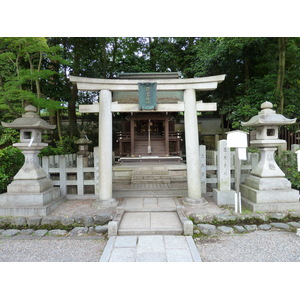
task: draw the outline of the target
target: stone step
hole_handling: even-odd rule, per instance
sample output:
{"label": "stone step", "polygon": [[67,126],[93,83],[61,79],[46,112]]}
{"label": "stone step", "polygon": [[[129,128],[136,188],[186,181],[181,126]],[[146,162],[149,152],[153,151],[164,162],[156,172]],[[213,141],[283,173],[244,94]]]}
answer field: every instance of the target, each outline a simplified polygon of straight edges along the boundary
{"label": "stone step", "polygon": [[118,230],[118,235],[145,235],[164,234],[179,235],[183,233],[183,228],[177,212],[125,212],[122,217]]}
{"label": "stone step", "polygon": [[133,179],[132,178],[131,183],[135,184],[137,183],[144,184],[142,183],[147,184],[154,184],[152,183],[166,184],[171,183],[170,179]]}
{"label": "stone step", "polygon": [[151,196],[162,197],[170,197],[168,196],[177,197],[185,197],[189,194],[188,193],[187,189],[171,189],[167,190],[119,190],[114,190],[113,192],[113,196],[114,198],[135,197],[147,197]]}
{"label": "stone step", "polygon": [[183,229],[169,229],[171,230],[165,229],[156,230],[146,229],[137,229],[133,230],[119,229],[118,231],[118,235],[122,236],[133,235],[182,235],[183,233]]}
{"label": "stone step", "polygon": [[157,178],[161,179],[168,178],[173,177],[168,174],[167,174],[159,173],[161,174],[155,173],[132,173],[132,174],[131,178],[134,179],[144,179]]}
{"label": "stone step", "polygon": [[168,175],[162,175],[150,174],[146,174],[136,175],[135,173],[132,177],[132,180],[145,180],[143,179],[152,180],[165,180],[165,179],[169,180],[170,178],[170,176]]}
{"label": "stone step", "polygon": [[128,190],[135,191],[133,190],[140,191],[158,191],[163,190],[161,191],[172,190],[183,190],[187,189],[187,184],[184,182],[178,182],[175,184],[169,183],[165,183],[167,184],[157,182],[153,183],[124,183],[124,180],[122,184],[122,182],[116,183],[113,186],[113,190],[118,190],[123,191]]}

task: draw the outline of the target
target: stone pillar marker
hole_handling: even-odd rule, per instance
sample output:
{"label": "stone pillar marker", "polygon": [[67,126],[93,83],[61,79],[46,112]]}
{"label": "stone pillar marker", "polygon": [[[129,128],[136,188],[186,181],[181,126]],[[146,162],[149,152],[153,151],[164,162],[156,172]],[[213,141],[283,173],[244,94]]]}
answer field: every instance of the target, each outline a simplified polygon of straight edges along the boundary
{"label": "stone pillar marker", "polygon": [[206,184],[206,146],[204,145],[200,145],[199,148],[200,157],[200,161],[201,179],[201,191],[202,193],[206,193],[207,191]]}
{"label": "stone pillar marker", "polygon": [[112,94],[110,90],[100,90],[99,111],[99,198],[93,203],[94,207],[112,206],[116,205],[116,200],[112,196],[112,115],[111,108],[112,98]]}
{"label": "stone pillar marker", "polygon": [[184,125],[185,129],[186,151],[187,178],[188,190],[188,197],[183,200],[185,204],[195,205],[206,204],[207,202],[202,198],[201,191],[201,182],[200,159],[199,146],[198,125],[196,103],[196,95],[195,90],[191,89],[184,90]]}
{"label": "stone pillar marker", "polygon": [[11,216],[46,216],[58,206],[63,199],[61,196],[59,188],[52,186],[54,185],[40,165],[38,155],[41,149],[49,145],[41,142],[42,134],[42,130],[48,129],[54,129],[56,125],[50,125],[39,117],[36,113],[37,109],[31,105],[25,106],[25,113],[22,117],[15,120],[11,123],[1,123],[4,127],[20,129],[20,138],[21,142],[12,145],[20,149],[26,158],[23,166],[15,176],[13,181],[7,188],[7,193],[0,195],[0,215]]}
{"label": "stone pillar marker", "polygon": [[213,198],[215,202],[216,202],[218,206],[225,205],[234,205],[235,197],[235,192],[231,188],[231,161],[230,148],[227,147],[227,140],[219,140],[217,150],[218,150],[217,161],[217,169],[218,185],[217,189],[213,189]]}

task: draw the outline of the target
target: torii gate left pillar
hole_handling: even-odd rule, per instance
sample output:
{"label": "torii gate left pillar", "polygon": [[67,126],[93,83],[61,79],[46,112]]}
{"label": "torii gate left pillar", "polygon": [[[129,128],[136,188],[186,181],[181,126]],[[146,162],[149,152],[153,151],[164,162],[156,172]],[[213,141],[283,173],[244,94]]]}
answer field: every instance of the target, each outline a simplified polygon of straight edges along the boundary
{"label": "torii gate left pillar", "polygon": [[112,96],[112,92],[109,90],[100,90],[99,113],[99,162],[101,162],[99,165],[99,197],[97,201],[92,205],[97,206],[112,206],[116,205],[116,200],[112,196],[112,173],[113,175],[112,166],[112,115],[111,110]]}

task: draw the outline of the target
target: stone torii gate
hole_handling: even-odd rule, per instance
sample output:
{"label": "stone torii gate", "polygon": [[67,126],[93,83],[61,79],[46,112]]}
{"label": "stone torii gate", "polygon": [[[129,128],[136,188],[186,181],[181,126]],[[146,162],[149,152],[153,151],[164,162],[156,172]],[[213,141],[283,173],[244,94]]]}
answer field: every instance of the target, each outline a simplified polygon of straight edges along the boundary
{"label": "stone torii gate", "polygon": [[111,160],[112,150],[112,112],[141,112],[138,103],[131,104],[112,102],[112,92],[117,91],[138,91],[138,84],[145,82],[157,82],[157,91],[184,91],[183,96],[183,101],[178,101],[178,103],[166,104],[157,104],[156,110],[148,110],[145,112],[184,112],[184,124],[185,132],[187,175],[188,197],[184,199],[184,203],[192,205],[197,205],[206,203],[201,194],[201,179],[197,111],[216,111],[217,107],[216,103],[204,103],[201,101],[196,101],[196,91],[206,91],[216,89],[218,84],[225,79],[225,75],[218,75],[216,76],[187,79],[149,79],[145,80],[123,79],[99,79],[70,76],[70,81],[77,84],[78,90],[87,91],[100,91],[99,103],[95,103],[91,105],[80,105],[78,110],[82,113],[99,113],[99,196],[94,205],[99,207],[116,205],[116,201],[112,196],[112,164]]}

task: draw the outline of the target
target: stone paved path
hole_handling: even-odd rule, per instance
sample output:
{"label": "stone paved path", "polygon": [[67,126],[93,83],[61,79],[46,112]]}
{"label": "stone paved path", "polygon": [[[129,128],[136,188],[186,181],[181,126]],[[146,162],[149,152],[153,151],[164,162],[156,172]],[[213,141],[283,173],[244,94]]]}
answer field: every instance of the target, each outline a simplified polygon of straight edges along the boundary
{"label": "stone paved path", "polygon": [[201,258],[193,240],[190,236],[152,235],[144,235],[142,236],[118,236],[110,237],[108,242],[101,257],[100,262],[201,262]]}

